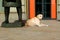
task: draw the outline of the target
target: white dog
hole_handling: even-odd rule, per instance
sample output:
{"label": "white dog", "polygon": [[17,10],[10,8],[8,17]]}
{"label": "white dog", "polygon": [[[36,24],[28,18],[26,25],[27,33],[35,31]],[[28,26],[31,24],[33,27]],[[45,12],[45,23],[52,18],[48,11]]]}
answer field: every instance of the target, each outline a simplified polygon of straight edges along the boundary
{"label": "white dog", "polygon": [[25,26],[29,26],[27,27],[32,26],[38,26],[39,27],[43,26],[47,26],[49,25],[42,24],[41,21],[43,17],[43,15],[42,14],[38,14],[40,15],[36,15],[38,16],[31,19],[27,20],[27,23],[26,21]]}

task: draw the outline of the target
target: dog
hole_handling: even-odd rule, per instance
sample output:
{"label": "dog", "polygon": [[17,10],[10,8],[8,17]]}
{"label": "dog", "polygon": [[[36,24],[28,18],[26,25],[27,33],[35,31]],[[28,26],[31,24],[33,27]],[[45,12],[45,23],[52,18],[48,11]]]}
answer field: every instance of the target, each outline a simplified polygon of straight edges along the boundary
{"label": "dog", "polygon": [[38,14],[37,16],[33,18],[26,21],[25,26],[29,27],[38,26],[38,27],[45,26],[49,26],[45,24],[40,23],[42,22],[41,21],[43,17],[43,15],[42,14]]}

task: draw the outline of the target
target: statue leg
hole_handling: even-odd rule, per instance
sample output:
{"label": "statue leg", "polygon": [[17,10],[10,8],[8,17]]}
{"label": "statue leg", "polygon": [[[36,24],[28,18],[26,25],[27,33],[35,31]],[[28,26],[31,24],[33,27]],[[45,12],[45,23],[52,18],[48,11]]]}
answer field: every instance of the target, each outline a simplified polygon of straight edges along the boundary
{"label": "statue leg", "polygon": [[22,8],[21,7],[17,7],[18,19],[21,23],[22,21]]}
{"label": "statue leg", "polygon": [[9,15],[10,7],[4,7],[5,17],[5,23],[9,23]]}
{"label": "statue leg", "polygon": [[18,18],[18,22],[22,23],[21,24],[21,26],[24,26],[25,25],[22,20],[22,8],[18,7],[17,8]]}

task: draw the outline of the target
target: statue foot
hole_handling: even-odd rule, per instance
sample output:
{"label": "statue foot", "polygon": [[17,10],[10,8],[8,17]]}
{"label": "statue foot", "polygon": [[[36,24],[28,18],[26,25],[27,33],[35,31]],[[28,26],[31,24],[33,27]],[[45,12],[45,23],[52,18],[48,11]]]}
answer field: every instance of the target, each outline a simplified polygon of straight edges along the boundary
{"label": "statue foot", "polygon": [[8,21],[4,21],[4,23],[8,24],[10,22]]}

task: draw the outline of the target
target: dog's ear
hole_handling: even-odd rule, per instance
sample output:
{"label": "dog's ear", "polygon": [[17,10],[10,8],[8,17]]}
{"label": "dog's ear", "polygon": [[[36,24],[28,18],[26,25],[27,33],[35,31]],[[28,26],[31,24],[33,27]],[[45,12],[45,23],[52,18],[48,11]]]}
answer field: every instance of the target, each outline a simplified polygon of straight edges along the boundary
{"label": "dog's ear", "polygon": [[44,16],[42,14],[38,14],[37,16]]}

